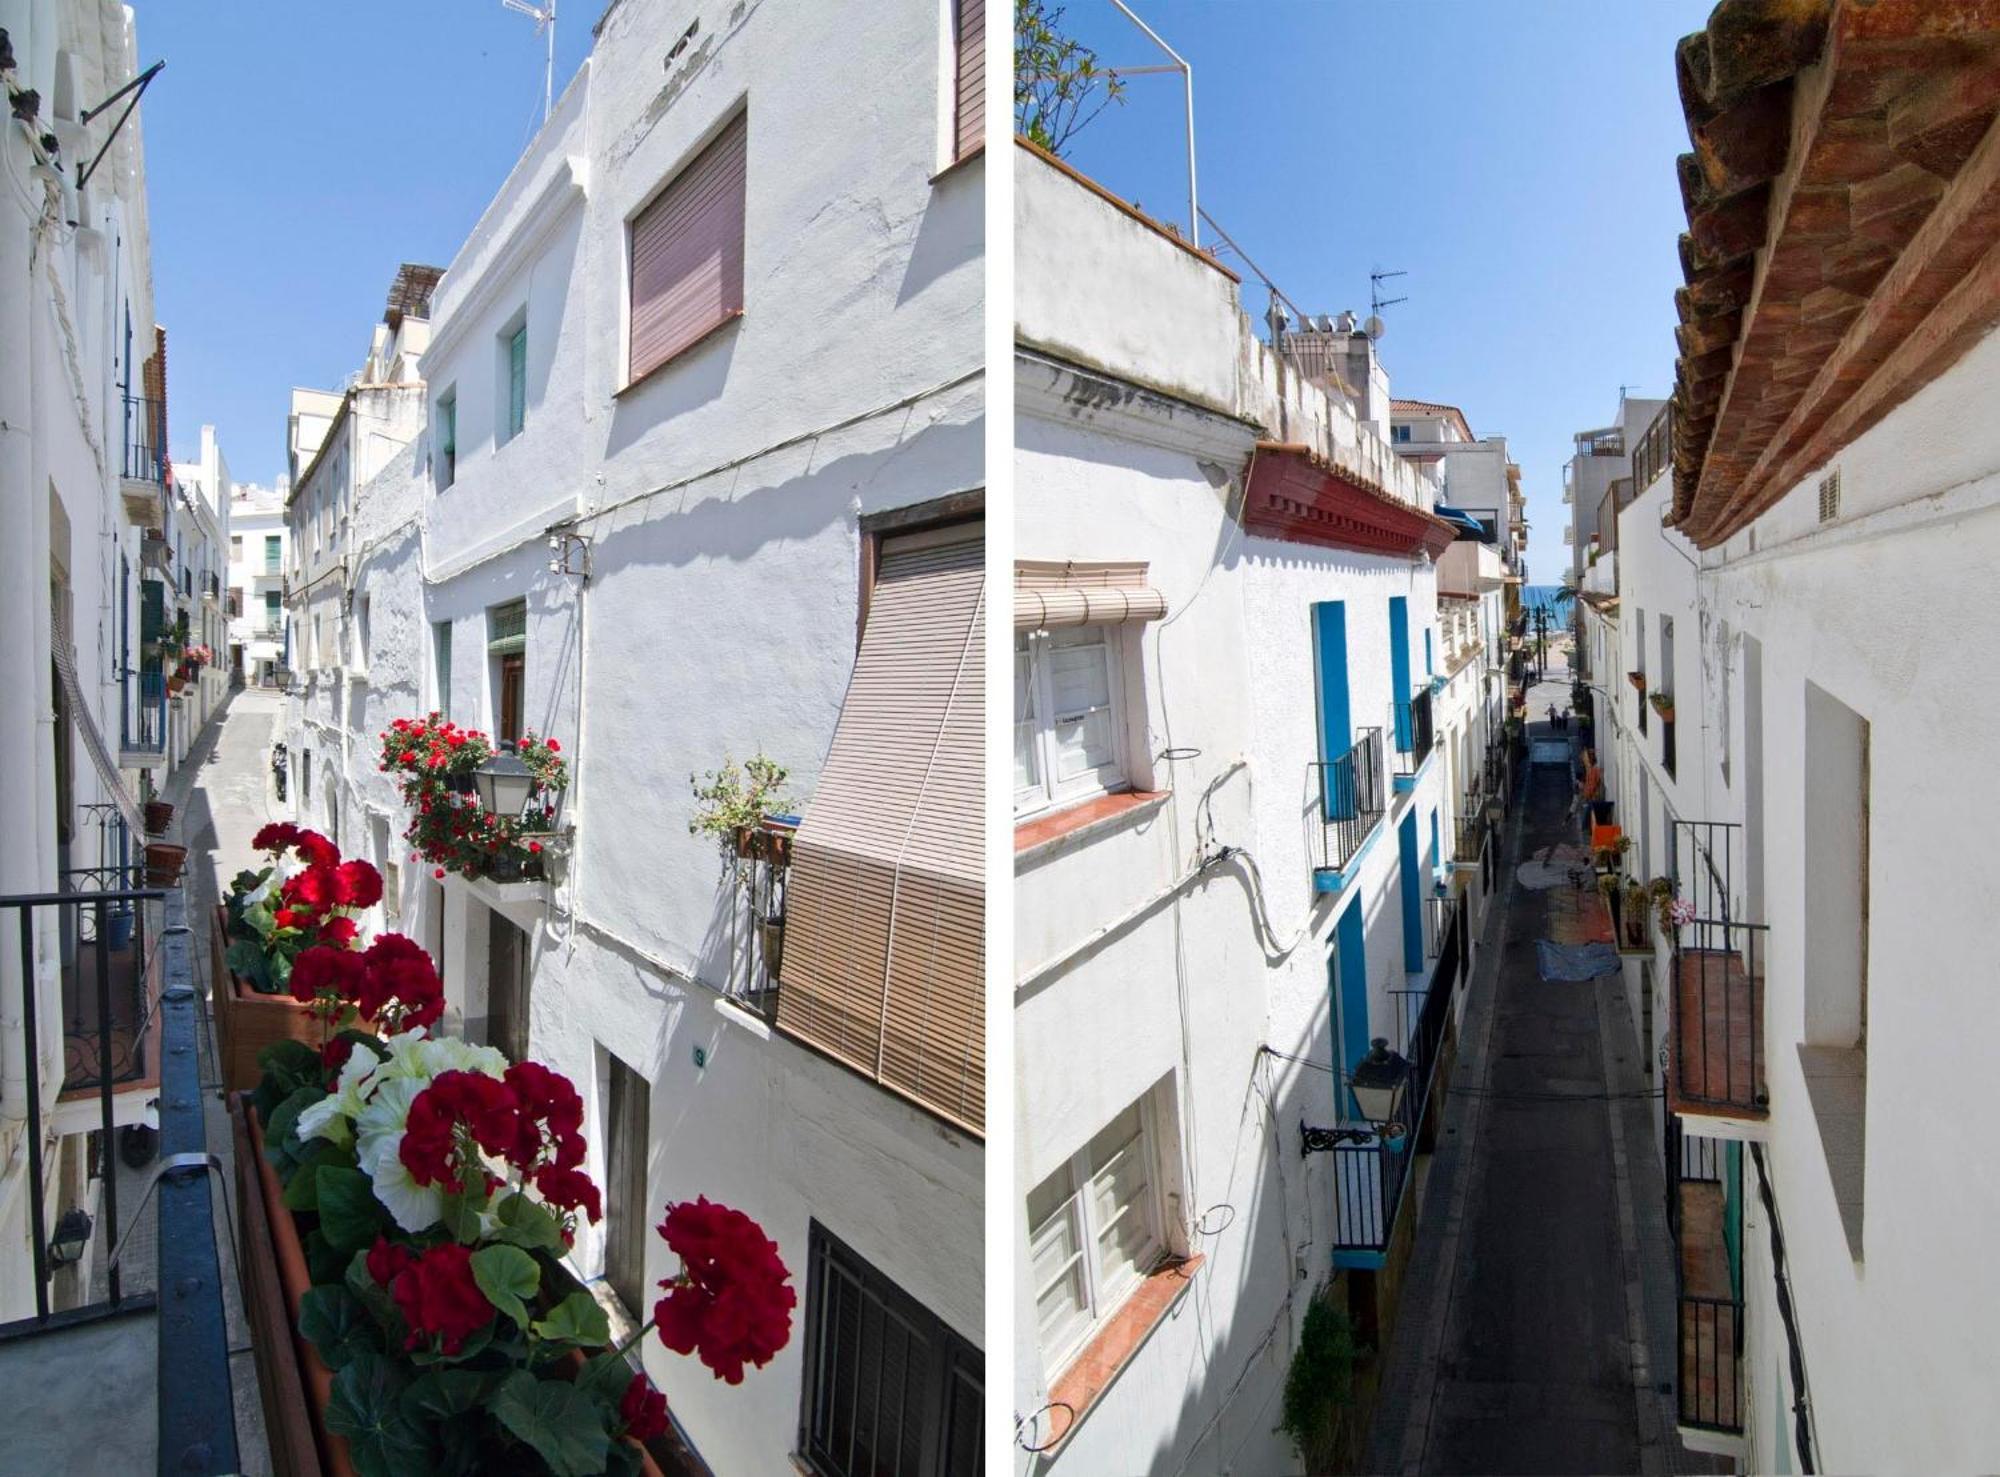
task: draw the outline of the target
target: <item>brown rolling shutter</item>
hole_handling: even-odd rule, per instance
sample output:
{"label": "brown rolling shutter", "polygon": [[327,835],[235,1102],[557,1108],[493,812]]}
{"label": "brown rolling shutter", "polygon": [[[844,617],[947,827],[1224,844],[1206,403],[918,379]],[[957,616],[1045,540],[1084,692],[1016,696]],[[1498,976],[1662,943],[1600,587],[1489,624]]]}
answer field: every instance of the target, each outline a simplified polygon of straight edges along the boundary
{"label": "brown rolling shutter", "polygon": [[632,220],[630,228],[630,328],[627,379],[638,380],[742,311],[744,300],[744,253],[747,114],[739,115]]}
{"label": "brown rolling shutter", "polygon": [[1164,618],[1167,607],[1164,595],[1147,584],[1147,566],[1144,562],[1098,563],[1020,561],[1016,564],[1014,586],[1014,628],[1029,631],[1064,626],[1152,621]]}
{"label": "brown rolling shutter", "polygon": [[962,159],[981,147],[984,140],[985,75],[984,0],[958,0],[956,22],[956,58],[957,62],[954,159]]}
{"label": "brown rolling shutter", "polygon": [[983,540],[976,525],[884,541],[862,644],[820,782],[797,836],[787,894],[786,945],[778,1008],[779,1026],[974,1133],[984,1133]]}

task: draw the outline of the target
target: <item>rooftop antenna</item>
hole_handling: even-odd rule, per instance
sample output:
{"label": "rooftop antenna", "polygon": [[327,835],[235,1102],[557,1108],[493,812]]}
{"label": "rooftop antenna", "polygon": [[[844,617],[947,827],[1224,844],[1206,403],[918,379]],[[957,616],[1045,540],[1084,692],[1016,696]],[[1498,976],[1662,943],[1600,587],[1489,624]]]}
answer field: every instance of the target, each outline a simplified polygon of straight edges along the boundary
{"label": "rooftop antenna", "polygon": [[1407,295],[1384,299],[1381,294],[1383,282],[1390,278],[1400,277],[1409,274],[1404,269],[1385,271],[1377,269],[1370,272],[1371,293],[1370,297],[1371,309],[1370,316],[1363,326],[1364,333],[1370,340],[1379,340],[1386,330],[1386,325],[1381,316],[1382,309],[1408,300]]}
{"label": "rooftop antenna", "polygon": [[[1163,52],[1171,59],[1171,63],[1113,69],[1119,76],[1178,72],[1183,76],[1185,91],[1186,137],[1190,222],[1190,244],[1200,248],[1199,228],[1201,216],[1197,200],[1192,73],[1190,65],[1177,53],[1122,0],[1110,0],[1114,7],[1123,14]],[[517,0],[503,0],[513,5]]]}
{"label": "rooftop antenna", "polygon": [[546,124],[552,111],[552,90],[555,41],[556,0],[547,0],[543,6],[531,5],[525,0],[502,0],[503,7],[525,15],[535,20],[537,34],[546,36],[547,54],[545,78],[544,124]]}

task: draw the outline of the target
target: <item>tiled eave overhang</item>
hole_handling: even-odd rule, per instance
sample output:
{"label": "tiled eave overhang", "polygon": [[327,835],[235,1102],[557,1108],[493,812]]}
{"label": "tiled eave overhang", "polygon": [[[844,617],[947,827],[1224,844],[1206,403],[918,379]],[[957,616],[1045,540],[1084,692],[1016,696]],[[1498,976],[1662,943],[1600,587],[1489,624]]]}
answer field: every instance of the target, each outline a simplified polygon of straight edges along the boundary
{"label": "tiled eave overhang", "polygon": [[1246,532],[1292,542],[1410,558],[1423,551],[1434,561],[1457,537],[1457,526],[1397,499],[1372,482],[1321,457],[1308,446],[1260,441],[1253,451],[1241,520]]}
{"label": "tiled eave overhang", "polygon": [[1680,321],[1672,521],[1701,548],[1718,545],[1944,370],[2000,317],[2000,0],[1721,0],[1703,31],[1683,39],[1676,53],[1681,95],[1694,150],[1680,159],[1680,180],[1689,226],[1680,243],[1685,286],[1675,294]]}

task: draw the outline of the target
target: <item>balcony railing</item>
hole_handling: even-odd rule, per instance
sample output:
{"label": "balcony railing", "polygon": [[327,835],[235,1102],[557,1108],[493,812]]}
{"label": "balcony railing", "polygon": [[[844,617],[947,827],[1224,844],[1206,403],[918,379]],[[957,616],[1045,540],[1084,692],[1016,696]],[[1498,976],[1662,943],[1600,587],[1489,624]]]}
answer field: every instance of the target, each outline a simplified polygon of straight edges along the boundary
{"label": "balcony railing", "polygon": [[1669,1114],[1665,1138],[1667,1206],[1675,1266],[1677,1419],[1680,1427],[1731,1434],[1744,1430],[1740,1368],[1744,1339],[1741,1269],[1742,1177],[1740,1145],[1690,1134]]}
{"label": "balcony railing", "polygon": [[[29,1234],[35,1312],[0,1327],[0,1374],[15,1409],[29,1411],[48,1428],[41,1454],[57,1453],[56,1470],[107,1470],[108,1450],[129,1452],[135,1438],[129,1430],[107,1445],[103,1421],[150,1423],[155,1457],[120,1469],[210,1474],[240,1471],[228,1350],[210,1171],[216,1164],[206,1149],[192,969],[183,902],[178,892],[126,887],[100,872],[101,888],[0,897],[0,964],[30,983],[40,976],[39,960],[81,932],[102,961],[110,955],[119,910],[164,907],[163,990],[157,1012],[159,1163],[140,1201],[122,1221],[113,1151],[113,1090],[108,1080],[98,1084],[95,1119],[63,1129],[47,1120],[41,1044],[48,1038],[35,988],[22,993],[28,1143],[42,1144],[48,1131],[98,1134],[97,1169],[80,1200],[69,1203],[64,1181],[47,1176],[41,1153],[24,1155],[31,1227],[68,1230],[59,1267],[55,1235]],[[135,1265],[127,1238],[149,1214],[153,1219],[154,1291],[127,1291],[123,1274]],[[112,1058],[110,1003],[100,994],[98,1060]],[[90,1301],[85,1290],[100,1284],[105,1296]],[[112,971],[101,967],[93,978],[106,986]]]}
{"label": "balcony railing", "polygon": [[1366,729],[1348,752],[1332,760],[1315,762],[1309,766],[1309,783],[1314,797],[1318,842],[1313,854],[1315,883],[1322,891],[1337,885],[1338,874],[1345,869],[1386,813],[1383,776],[1382,730]]}
{"label": "balcony railing", "polygon": [[127,669],[124,676],[124,694],[121,715],[121,750],[128,755],[157,755],[164,750],[167,730],[167,692],[165,671],[156,665],[135,669]]}
{"label": "balcony railing", "polygon": [[1660,723],[1662,744],[1661,762],[1663,770],[1668,777],[1675,777],[1677,770],[1676,721],[1662,714]]}
{"label": "balcony railing", "polygon": [[1406,700],[1394,705],[1392,715],[1396,752],[1395,774],[1405,776],[1414,775],[1428,757],[1434,742],[1434,720],[1432,694],[1427,684]]}
{"label": "balcony railing", "polygon": [[1675,419],[1675,402],[1670,398],[1647,428],[1634,448],[1632,460],[1633,468],[1632,485],[1636,492],[1643,492],[1660,475],[1672,466],[1672,450]]}
{"label": "balcony railing", "polygon": [[1385,1254],[1394,1234],[1412,1163],[1430,1121],[1437,1063],[1442,1057],[1451,1023],[1453,999],[1465,972],[1465,927],[1463,910],[1456,899],[1436,899],[1438,952],[1425,988],[1390,992],[1402,1036],[1401,1054],[1411,1063],[1403,1103],[1405,1135],[1397,1148],[1379,1134],[1368,1144],[1343,1144],[1332,1150],[1336,1188],[1336,1214],[1332,1241],[1336,1252],[1366,1258]]}
{"label": "balcony railing", "polygon": [[147,397],[126,395],[124,403],[125,417],[122,472],[125,479],[165,486],[167,458],[164,433],[165,409],[163,401]]}
{"label": "balcony railing", "polygon": [[797,821],[790,817],[766,817],[763,822],[738,836],[734,871],[739,903],[732,926],[741,929],[733,953],[734,965],[728,991],[729,998],[769,1020],[775,1019],[782,968],[788,874]]}
{"label": "balcony railing", "polygon": [[149,1036],[152,1025],[153,980],[158,961],[149,950],[146,909],[114,895],[142,889],[144,867],[136,866],[71,870],[62,875],[62,891],[78,896],[75,906],[54,910],[63,994],[64,1096],[87,1091],[107,1091],[156,1081],[160,1062]]}
{"label": "balcony railing", "polygon": [[1670,1107],[1675,1111],[1762,1120],[1768,1111],[1763,1014],[1765,926],[1739,921],[1736,864],[1742,845],[1742,827],[1735,823],[1672,821],[1672,880],[1676,902],[1690,920],[1672,928],[1673,1063],[1668,1082]]}

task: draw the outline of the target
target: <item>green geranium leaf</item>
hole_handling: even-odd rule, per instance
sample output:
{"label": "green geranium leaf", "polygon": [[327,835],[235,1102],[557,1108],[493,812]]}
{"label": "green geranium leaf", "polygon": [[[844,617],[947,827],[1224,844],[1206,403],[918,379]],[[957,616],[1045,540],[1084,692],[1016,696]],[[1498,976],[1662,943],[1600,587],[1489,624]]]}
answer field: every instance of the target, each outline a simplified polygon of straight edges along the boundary
{"label": "green geranium leaf", "polygon": [[424,1428],[405,1414],[400,1401],[406,1378],[394,1362],[379,1355],[361,1354],[336,1373],[325,1413],[326,1428],[346,1438],[354,1465],[362,1477],[428,1477],[433,1470],[431,1442]]}
{"label": "green geranium leaf", "polygon": [[318,1079],[321,1074],[321,1057],[317,1050],[301,1041],[286,1039],[271,1043],[258,1053],[258,1065],[266,1074],[275,1073],[288,1076],[296,1080],[294,1086]]}
{"label": "green geranium leaf", "polygon": [[589,1359],[575,1381],[576,1387],[609,1410],[616,1410],[633,1376],[637,1372],[625,1356],[609,1350]]}
{"label": "green geranium leaf", "polygon": [[609,1341],[610,1333],[608,1318],[604,1310],[588,1292],[576,1292],[563,1299],[546,1317],[533,1325],[533,1332],[542,1339],[565,1342],[590,1347],[602,1346]]}
{"label": "green geranium leaf", "polygon": [[483,1189],[469,1189],[463,1194],[446,1193],[443,1198],[442,1224],[453,1239],[469,1246],[481,1238],[483,1229],[481,1217],[488,1205],[488,1198]]}
{"label": "green geranium leaf", "polygon": [[300,1211],[314,1211],[318,1209],[318,1185],[317,1170],[321,1167],[354,1168],[357,1162],[352,1147],[315,1140],[312,1149],[285,1186],[283,1200],[288,1208]]}
{"label": "green geranium leaf", "polygon": [[498,1244],[482,1248],[471,1254],[470,1263],[478,1288],[499,1312],[513,1319],[518,1327],[526,1329],[531,1321],[526,1305],[540,1287],[540,1269],[529,1254],[514,1246]]}
{"label": "green geranium leaf", "polygon": [[271,993],[273,989],[270,965],[260,944],[254,940],[239,938],[232,942],[226,952],[224,961],[227,968],[261,993]]}
{"label": "green geranium leaf", "polygon": [[493,1347],[498,1347],[495,1337],[496,1320],[489,1319],[465,1339],[457,1353],[444,1353],[422,1346],[410,1351],[409,1358],[416,1364],[422,1366],[450,1365],[469,1362]]}
{"label": "green geranium leaf", "polygon": [[606,1477],[637,1477],[643,1470],[640,1449],[629,1440],[618,1440],[610,1443],[607,1454]]}
{"label": "green geranium leaf", "polygon": [[315,1347],[325,1365],[334,1370],[342,1368],[360,1354],[382,1353],[379,1331],[359,1301],[343,1284],[324,1284],[310,1287],[301,1297],[299,1331]]}
{"label": "green geranium leaf", "polygon": [[530,1250],[554,1250],[563,1246],[561,1222],[548,1208],[517,1190],[498,1203],[497,1210],[499,1225],[490,1234],[495,1239]]}
{"label": "green geranium leaf", "polygon": [[321,1230],[316,1227],[306,1235],[303,1244],[311,1282],[315,1284],[338,1282],[341,1278],[347,1252],[331,1245]]}
{"label": "green geranium leaf", "polygon": [[343,1284],[384,1332],[390,1347],[401,1348],[408,1329],[389,1290],[377,1283],[367,1267],[368,1252],[364,1249],[353,1253],[345,1268]]}
{"label": "green geranium leaf", "polygon": [[500,1386],[489,1407],[493,1415],[516,1437],[535,1449],[555,1477],[595,1477],[606,1469],[610,1442],[603,1411],[572,1384],[558,1380],[541,1381],[525,1371],[515,1371]]}
{"label": "green geranium leaf", "polygon": [[401,1400],[404,1411],[414,1419],[444,1421],[480,1408],[503,1377],[505,1371],[477,1371],[435,1367],[416,1377],[403,1392]]}
{"label": "green geranium leaf", "polygon": [[289,1094],[277,1105],[264,1125],[266,1158],[283,1174],[296,1167],[299,1157],[296,1151],[296,1121],[300,1112],[326,1095],[316,1086],[301,1086]]}
{"label": "green geranium leaf", "polygon": [[332,1245],[346,1254],[370,1246],[385,1224],[384,1212],[375,1198],[370,1180],[363,1171],[325,1164],[315,1171],[318,1183],[317,1202],[321,1230]]}

